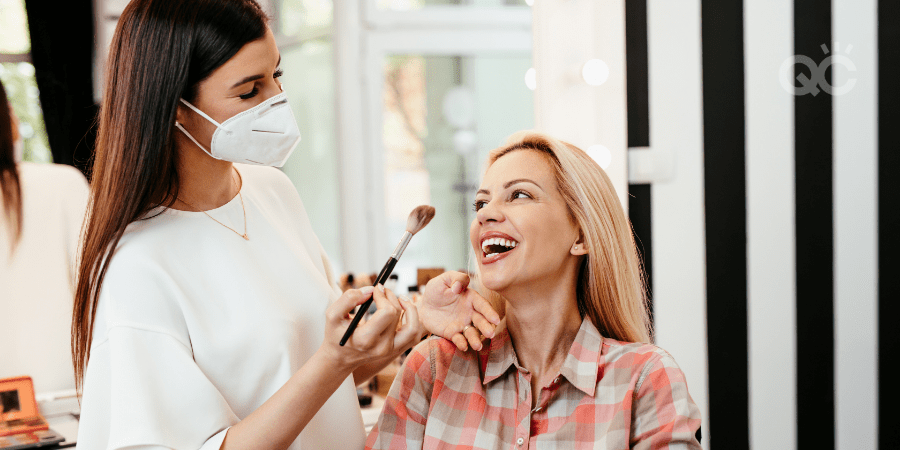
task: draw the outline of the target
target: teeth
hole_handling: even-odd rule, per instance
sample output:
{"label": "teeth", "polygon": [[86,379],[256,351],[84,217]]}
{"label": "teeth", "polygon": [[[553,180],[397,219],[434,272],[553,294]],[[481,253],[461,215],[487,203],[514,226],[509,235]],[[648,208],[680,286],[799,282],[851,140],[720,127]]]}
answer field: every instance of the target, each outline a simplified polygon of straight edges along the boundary
{"label": "teeth", "polygon": [[489,246],[494,245],[498,245],[503,246],[509,248],[514,248],[519,244],[516,241],[507,239],[497,238],[491,238],[483,241],[482,246],[483,251],[487,254]]}

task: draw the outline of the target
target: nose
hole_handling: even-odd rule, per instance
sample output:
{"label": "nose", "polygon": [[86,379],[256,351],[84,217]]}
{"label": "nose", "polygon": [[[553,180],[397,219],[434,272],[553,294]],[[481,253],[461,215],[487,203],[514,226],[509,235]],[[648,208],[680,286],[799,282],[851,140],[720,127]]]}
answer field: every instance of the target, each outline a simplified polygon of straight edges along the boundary
{"label": "nose", "polygon": [[270,98],[283,92],[283,86],[278,79],[273,78],[267,81],[262,88],[262,101],[268,100]]}
{"label": "nose", "polygon": [[476,213],[476,218],[482,225],[488,222],[502,222],[504,219],[501,209],[496,203],[499,200],[493,200],[484,204]]}

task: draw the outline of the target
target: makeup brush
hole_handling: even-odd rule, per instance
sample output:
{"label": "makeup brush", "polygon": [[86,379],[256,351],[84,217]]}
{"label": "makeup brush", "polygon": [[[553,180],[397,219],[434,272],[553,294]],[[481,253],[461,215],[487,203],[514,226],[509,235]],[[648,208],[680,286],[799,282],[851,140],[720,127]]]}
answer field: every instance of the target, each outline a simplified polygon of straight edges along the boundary
{"label": "makeup brush", "polygon": [[[435,214],[435,208],[427,205],[420,205],[411,212],[408,219],[405,232],[400,242],[386,263],[376,279],[373,285],[383,284],[387,281],[400,257],[413,236],[427,225],[431,221]],[[373,302],[374,294],[371,298],[361,305],[340,342],[340,346],[344,346]]]}

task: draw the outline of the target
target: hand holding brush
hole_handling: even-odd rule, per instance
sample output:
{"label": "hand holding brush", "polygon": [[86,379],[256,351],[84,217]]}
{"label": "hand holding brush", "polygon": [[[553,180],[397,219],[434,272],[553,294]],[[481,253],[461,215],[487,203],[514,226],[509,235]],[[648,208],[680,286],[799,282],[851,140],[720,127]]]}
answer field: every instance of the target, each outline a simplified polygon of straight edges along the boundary
{"label": "hand holding brush", "polygon": [[[420,205],[413,210],[410,214],[407,223],[406,230],[400,242],[380,272],[373,285],[376,286],[385,283],[392,272],[397,262],[413,236],[430,222],[434,216],[435,212],[435,208],[427,205]],[[340,345],[344,346],[373,302],[371,298],[364,303],[360,307],[340,341]]]}

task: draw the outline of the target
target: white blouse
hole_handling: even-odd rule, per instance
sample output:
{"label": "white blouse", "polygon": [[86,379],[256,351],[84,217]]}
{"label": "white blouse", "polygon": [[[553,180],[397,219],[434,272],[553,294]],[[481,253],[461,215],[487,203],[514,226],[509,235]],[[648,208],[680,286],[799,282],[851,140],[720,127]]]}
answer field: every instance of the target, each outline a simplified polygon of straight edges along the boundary
{"label": "white blouse", "polygon": [[[273,394],[310,358],[323,341],[326,306],[341,294],[297,192],[286,176],[275,168],[236,165],[243,180],[242,190],[249,242],[200,212],[166,210],[157,216],[130,224],[112,258],[101,290],[90,357],[85,376],[78,448],[89,449],[155,448],[176,449],[218,449],[228,428],[251,413]],[[309,423],[290,449],[362,449],[365,436],[352,377],[348,377]],[[240,196],[208,214],[239,232],[243,232],[243,215]]]}

